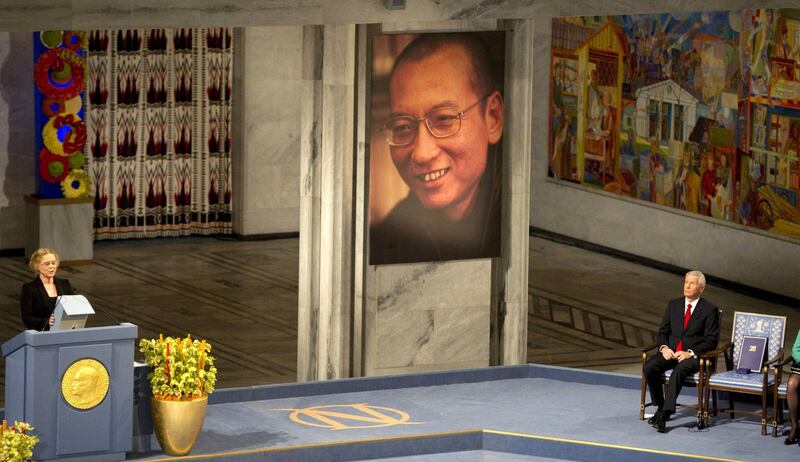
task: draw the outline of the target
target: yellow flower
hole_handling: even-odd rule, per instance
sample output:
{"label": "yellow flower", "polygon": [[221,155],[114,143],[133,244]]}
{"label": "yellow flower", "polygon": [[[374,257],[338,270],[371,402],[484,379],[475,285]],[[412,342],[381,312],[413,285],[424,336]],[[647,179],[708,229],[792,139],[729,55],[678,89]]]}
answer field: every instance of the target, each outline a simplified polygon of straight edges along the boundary
{"label": "yellow flower", "polygon": [[91,182],[88,174],[84,170],[78,169],[73,169],[61,183],[61,188],[65,198],[75,198],[88,197],[91,189]]}

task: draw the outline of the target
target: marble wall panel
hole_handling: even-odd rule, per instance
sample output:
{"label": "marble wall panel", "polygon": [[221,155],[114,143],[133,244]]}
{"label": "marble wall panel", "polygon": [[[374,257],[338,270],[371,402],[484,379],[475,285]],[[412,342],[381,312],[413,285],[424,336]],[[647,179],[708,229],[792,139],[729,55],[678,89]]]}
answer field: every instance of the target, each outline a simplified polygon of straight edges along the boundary
{"label": "marble wall panel", "polygon": [[298,285],[298,331],[297,376],[298,381],[313,380],[316,376],[317,364],[319,312],[319,289],[318,285],[320,264],[319,255],[321,237],[320,226],[321,207],[320,192],[321,188],[320,159],[321,134],[320,119],[322,112],[322,45],[323,35],[321,26],[303,26],[302,72],[301,133],[300,170],[300,223]]}
{"label": "marble wall panel", "polygon": [[300,137],[302,86],[302,26],[282,26],[278,27],[254,27],[236,30],[244,36],[236,42],[240,49],[236,49],[240,76],[235,83],[240,85],[236,120],[241,158],[236,160],[239,169],[235,176],[234,190],[240,189],[235,205],[237,217],[235,231],[242,235],[296,232],[299,228]]}
{"label": "marble wall panel", "polygon": [[792,2],[784,0],[763,0],[759,2],[744,0],[708,0],[700,4],[694,0],[610,0],[606,1],[586,0],[568,2],[554,0],[408,0],[404,10],[386,10],[381,0],[266,0],[243,2],[207,0],[1,0],[0,30],[87,29],[121,27],[165,27],[240,26],[383,23],[409,23],[425,21],[526,18],[542,15],[612,14],[740,8],[745,5],[768,8],[793,6]]}
{"label": "marble wall panel", "polygon": [[39,203],[26,202],[27,209],[26,214],[27,227],[25,235],[25,256],[30,256],[38,247],[46,247],[56,249],[59,254],[60,260],[64,262],[83,262],[90,261],[93,257],[93,240],[92,225],[94,213],[93,204],[90,199],[81,199],[63,200],[45,200]]}
{"label": "marble wall panel", "polygon": [[304,92],[302,123],[302,154],[300,258],[298,345],[298,380],[321,380],[349,376],[352,315],[352,211],[354,142],[353,138],[355,43],[355,27],[351,25],[304,28],[303,72]]}
{"label": "marble wall panel", "polygon": [[491,260],[469,260],[437,263],[373,267],[375,284],[369,285],[373,290],[370,296],[375,310],[367,319],[365,330],[369,333],[366,351],[368,375],[388,373],[385,369],[423,367],[426,371],[435,368],[445,369],[466,361],[484,365],[489,365],[489,318]]}
{"label": "marble wall panel", "polygon": [[378,344],[375,373],[386,373],[391,369],[402,368],[406,370],[419,366],[425,370],[450,368],[457,364],[468,363],[484,366],[489,366],[489,310],[487,305],[468,306],[468,305],[416,310],[412,311],[398,310],[377,313],[375,318],[376,340]]}
{"label": "marble wall panel", "polygon": [[491,261],[487,259],[417,264],[391,265],[376,267],[375,288],[376,309],[379,313],[399,310],[407,312],[422,310],[463,306],[488,305],[490,300],[487,288],[490,284]]}
{"label": "marble wall panel", "polygon": [[377,363],[379,368],[409,367],[434,364],[435,346],[434,342],[435,328],[435,310],[428,309],[411,312],[398,310],[386,313],[379,313],[376,319],[376,324],[370,327],[375,328],[377,341],[380,346],[377,352]]}
{"label": "marble wall panel", "polygon": [[7,31],[29,31],[57,28],[56,24],[70,24],[72,19],[72,0],[31,0],[27,1],[3,0],[0,3],[0,30]]}
{"label": "marble wall panel", "polygon": [[489,341],[490,311],[486,304],[474,306],[464,306],[451,309],[445,308],[435,310],[434,317],[434,325],[439,327],[434,329],[433,348],[436,362],[440,364],[450,364],[468,361],[483,361],[485,366],[489,366]]}
{"label": "marble wall panel", "polygon": [[506,139],[504,147],[507,151],[504,168],[503,203],[503,220],[504,228],[502,257],[495,268],[495,297],[501,300],[492,302],[493,307],[505,309],[503,316],[495,316],[497,322],[502,319],[503,325],[495,324],[492,336],[495,343],[493,364],[522,364],[527,362],[527,299],[528,295],[529,239],[530,175],[532,129],[530,123],[532,111],[532,79],[534,26],[532,19],[504,20],[504,28],[510,31],[507,36],[507,56],[513,57],[507,67],[505,96],[507,101],[506,116]]}
{"label": "marble wall panel", "polygon": [[28,32],[2,32],[0,36],[0,249],[19,249],[25,247],[25,208],[24,195],[34,193],[36,188],[34,143],[35,137],[33,125],[33,83],[32,34]]}

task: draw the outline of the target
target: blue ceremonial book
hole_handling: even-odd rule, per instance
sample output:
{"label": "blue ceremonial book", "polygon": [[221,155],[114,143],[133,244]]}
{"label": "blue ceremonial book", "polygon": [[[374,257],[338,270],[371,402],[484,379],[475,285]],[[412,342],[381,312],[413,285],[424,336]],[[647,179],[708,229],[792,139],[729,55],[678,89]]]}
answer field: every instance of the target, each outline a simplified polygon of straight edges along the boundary
{"label": "blue ceremonial book", "polygon": [[743,339],[741,352],[738,360],[736,372],[744,374],[752,372],[760,372],[766,353],[767,338],[763,337],[745,336]]}

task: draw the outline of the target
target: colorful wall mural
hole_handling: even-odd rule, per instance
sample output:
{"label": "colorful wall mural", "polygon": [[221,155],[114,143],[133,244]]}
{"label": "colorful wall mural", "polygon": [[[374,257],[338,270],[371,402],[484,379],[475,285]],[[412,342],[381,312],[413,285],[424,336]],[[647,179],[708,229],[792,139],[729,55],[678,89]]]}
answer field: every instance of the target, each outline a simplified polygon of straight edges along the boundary
{"label": "colorful wall mural", "polygon": [[800,148],[800,9],[759,10],[554,18],[552,27],[551,84],[551,121],[549,145],[549,176],[718,219],[767,230],[800,239],[800,215],[798,171]]}

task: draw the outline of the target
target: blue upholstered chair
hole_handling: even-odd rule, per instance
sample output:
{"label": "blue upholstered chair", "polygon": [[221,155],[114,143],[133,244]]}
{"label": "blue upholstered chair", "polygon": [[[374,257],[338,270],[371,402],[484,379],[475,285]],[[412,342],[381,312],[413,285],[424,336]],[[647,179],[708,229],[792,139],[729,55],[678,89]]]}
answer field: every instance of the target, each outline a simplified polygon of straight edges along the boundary
{"label": "blue upholstered chair", "polygon": [[[774,385],[777,379],[773,369],[783,361],[783,352],[786,317],[742,312],[735,312],[734,316],[731,341],[714,351],[713,356],[724,355],[726,370],[718,372],[708,372],[704,374],[705,383],[704,387],[704,414],[716,415],[718,411],[729,412],[732,419],[736,412],[754,415],[761,418],[762,435],[766,435],[768,401],[774,400]],[[735,369],[741,353],[741,347],[745,336],[767,337],[767,359],[763,365],[760,373],[738,374]],[[738,411],[734,409],[734,396],[737,393],[760,395],[762,404],[760,412]],[[729,398],[729,408],[717,410],[716,402],[713,408],[709,410],[709,396],[716,391],[727,391]],[[772,420],[776,419],[773,413]]]}

